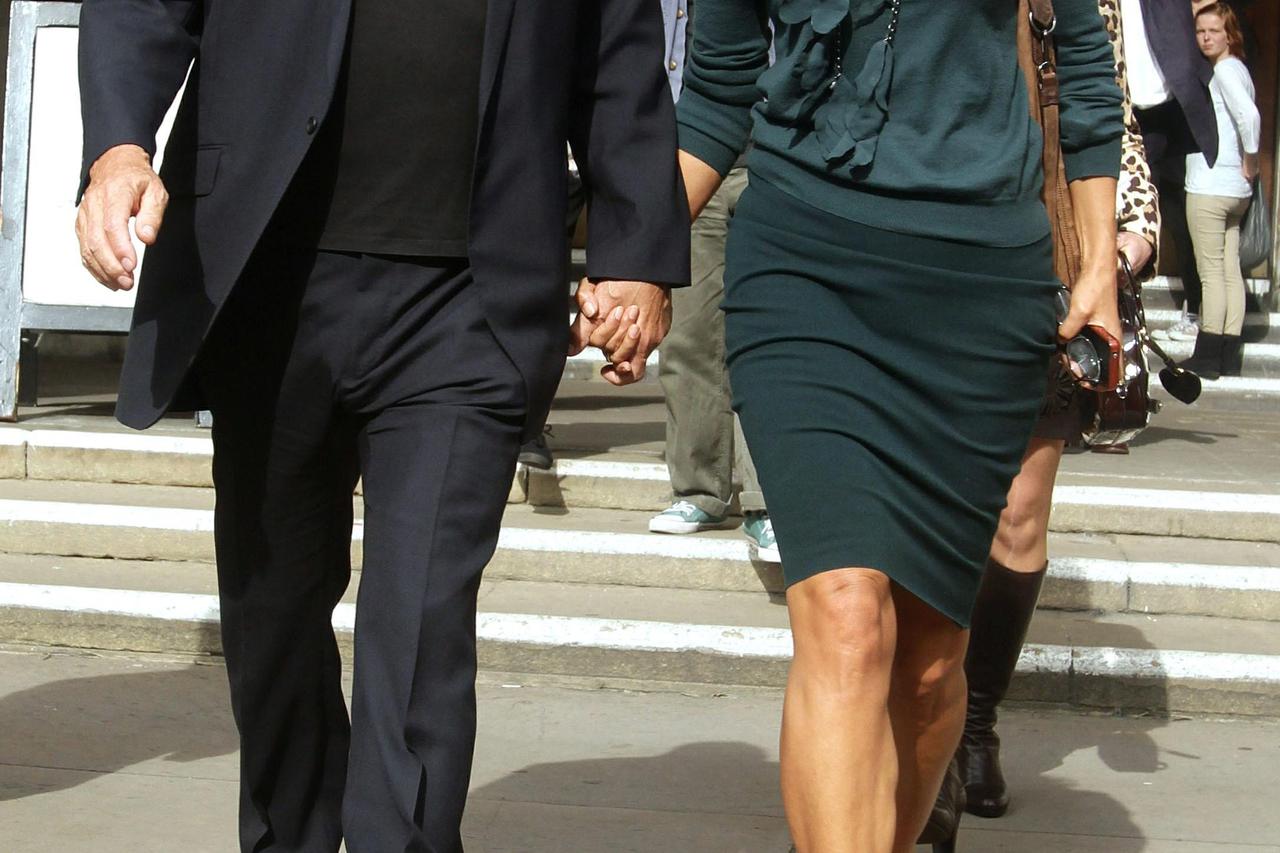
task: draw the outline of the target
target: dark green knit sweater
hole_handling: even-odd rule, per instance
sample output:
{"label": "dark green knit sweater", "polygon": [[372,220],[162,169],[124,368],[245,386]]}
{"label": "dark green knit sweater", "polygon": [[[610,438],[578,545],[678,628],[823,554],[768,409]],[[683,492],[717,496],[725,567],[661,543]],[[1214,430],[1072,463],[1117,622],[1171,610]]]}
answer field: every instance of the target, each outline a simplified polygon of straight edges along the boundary
{"label": "dark green knit sweater", "polygon": [[[751,140],[755,143],[747,161],[752,175],[831,213],[882,229],[993,246],[1022,246],[1043,238],[1050,228],[1040,199],[1042,135],[1029,114],[1026,88],[1016,58],[1017,0],[903,0],[892,46],[885,50],[890,17],[887,0],[696,0],[684,92],[678,106],[681,147],[724,174]],[[1058,65],[1061,82],[1061,139],[1069,180],[1119,174],[1122,114],[1112,50],[1095,0],[1056,0]],[[770,69],[770,21],[776,34],[776,64]]]}

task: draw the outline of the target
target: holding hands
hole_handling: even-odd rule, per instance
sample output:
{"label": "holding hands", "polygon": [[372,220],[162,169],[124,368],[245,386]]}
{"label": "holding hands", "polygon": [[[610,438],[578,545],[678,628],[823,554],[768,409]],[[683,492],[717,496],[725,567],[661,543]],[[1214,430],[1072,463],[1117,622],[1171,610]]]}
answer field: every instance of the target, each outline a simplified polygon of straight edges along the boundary
{"label": "holding hands", "polygon": [[579,285],[576,296],[579,312],[571,328],[570,355],[576,355],[588,346],[600,347],[609,361],[600,372],[608,382],[617,386],[630,384],[643,378],[648,357],[669,331],[672,318],[672,305],[669,287],[647,282],[608,280],[592,282],[584,278]]}

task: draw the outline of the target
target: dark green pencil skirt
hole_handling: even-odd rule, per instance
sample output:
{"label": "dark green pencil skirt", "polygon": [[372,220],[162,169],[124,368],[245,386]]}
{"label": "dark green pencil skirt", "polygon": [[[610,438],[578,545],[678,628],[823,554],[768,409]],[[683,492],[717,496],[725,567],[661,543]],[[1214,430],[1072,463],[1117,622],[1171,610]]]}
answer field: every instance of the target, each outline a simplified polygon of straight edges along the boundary
{"label": "dark green pencil skirt", "polygon": [[740,201],[728,241],[725,300],[727,349],[734,399],[774,525],[788,585],[832,568],[875,568],[961,626],[966,627],[999,516],[1036,421],[1055,338],[1051,241],[1015,248],[992,248],[900,234],[864,226],[819,210],[757,179]]}

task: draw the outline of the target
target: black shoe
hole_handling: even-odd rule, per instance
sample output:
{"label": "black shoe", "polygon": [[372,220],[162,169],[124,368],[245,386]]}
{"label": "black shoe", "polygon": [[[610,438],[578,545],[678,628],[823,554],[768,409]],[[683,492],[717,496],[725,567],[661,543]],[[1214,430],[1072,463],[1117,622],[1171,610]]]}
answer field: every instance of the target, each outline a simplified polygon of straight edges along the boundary
{"label": "black shoe", "polygon": [[966,792],[959,768],[957,758],[953,758],[949,765],[933,809],[917,844],[931,844],[935,853],[954,853],[961,819],[966,807]]}
{"label": "black shoe", "polygon": [[998,706],[1006,694],[1036,605],[1046,570],[1032,573],[1015,572],[989,559],[978,593],[972,617],[970,640],[965,666],[968,683],[968,703],[964,733],[958,755],[966,796],[965,808],[969,813],[986,818],[1000,817],[1008,810],[1009,797],[999,758],[1000,741],[995,731]]}
{"label": "black shoe", "polygon": [[1243,341],[1241,335],[1223,335],[1222,339],[1220,361],[1220,376],[1241,376],[1243,367]]}
{"label": "black shoe", "polygon": [[1192,356],[1180,364],[1181,367],[1195,373],[1205,380],[1215,380],[1220,377],[1221,371],[1224,339],[1222,335],[1206,332],[1202,330],[1197,335]]}
{"label": "black shoe", "polygon": [[541,434],[521,447],[518,457],[518,461],[526,466],[543,470],[548,470],[552,467],[554,460],[547,443],[545,434]]}

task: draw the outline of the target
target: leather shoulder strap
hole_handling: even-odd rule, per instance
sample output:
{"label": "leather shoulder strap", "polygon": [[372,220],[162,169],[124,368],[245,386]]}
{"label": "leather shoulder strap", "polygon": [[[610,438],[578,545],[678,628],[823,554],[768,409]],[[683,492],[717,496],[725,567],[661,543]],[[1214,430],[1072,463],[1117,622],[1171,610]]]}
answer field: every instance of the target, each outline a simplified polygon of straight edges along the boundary
{"label": "leather shoulder strap", "polygon": [[1031,114],[1040,125],[1044,139],[1044,183],[1043,198],[1053,231],[1055,271],[1059,278],[1070,287],[1076,279],[1082,262],[1080,246],[1061,150],[1059,116],[1059,87],[1053,38],[1056,22],[1052,0],[1018,0],[1018,45],[1019,61],[1026,79]]}

